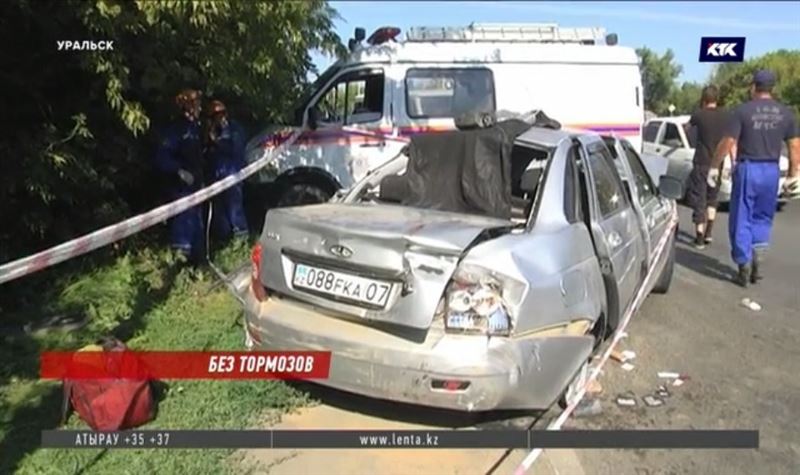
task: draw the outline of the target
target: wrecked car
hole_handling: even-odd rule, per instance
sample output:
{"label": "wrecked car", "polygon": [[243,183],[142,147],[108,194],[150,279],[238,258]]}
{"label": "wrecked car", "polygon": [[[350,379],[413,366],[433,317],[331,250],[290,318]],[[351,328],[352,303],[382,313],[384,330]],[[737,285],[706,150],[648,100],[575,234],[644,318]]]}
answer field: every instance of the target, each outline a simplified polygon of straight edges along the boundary
{"label": "wrecked car", "polygon": [[[564,396],[586,370],[590,356],[616,327],[638,292],[667,292],[673,272],[675,234],[671,226],[681,183],[662,176],[657,187],[634,148],[625,140],[511,119],[488,125],[414,136],[404,152],[369,173],[360,181],[328,203],[272,209],[267,214],[261,238],[253,250],[252,267],[236,284],[245,307],[245,342],[250,349],[331,351],[330,375],[321,384],[371,397],[465,411],[505,409],[545,409]],[[668,240],[663,252],[655,252],[663,237]]]}

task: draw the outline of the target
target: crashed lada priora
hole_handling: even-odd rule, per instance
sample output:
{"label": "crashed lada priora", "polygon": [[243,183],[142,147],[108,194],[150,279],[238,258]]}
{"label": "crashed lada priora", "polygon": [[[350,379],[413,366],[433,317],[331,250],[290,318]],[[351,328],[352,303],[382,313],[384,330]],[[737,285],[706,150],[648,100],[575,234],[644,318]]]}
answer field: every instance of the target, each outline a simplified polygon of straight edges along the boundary
{"label": "crashed lada priora", "polygon": [[[241,276],[236,285],[245,304],[247,347],[264,350],[317,350],[332,352],[329,378],[319,384],[378,398],[469,411],[500,409],[543,409],[569,392],[600,340],[615,328],[637,292],[666,291],[672,276],[674,235],[670,226],[680,185],[664,176],[657,188],[638,155],[625,140],[540,127],[518,120],[507,120],[488,127],[414,136],[404,153],[368,174],[364,179],[329,203],[269,210],[259,243],[254,247],[252,275]],[[669,240],[664,252],[655,252],[662,236]]]}

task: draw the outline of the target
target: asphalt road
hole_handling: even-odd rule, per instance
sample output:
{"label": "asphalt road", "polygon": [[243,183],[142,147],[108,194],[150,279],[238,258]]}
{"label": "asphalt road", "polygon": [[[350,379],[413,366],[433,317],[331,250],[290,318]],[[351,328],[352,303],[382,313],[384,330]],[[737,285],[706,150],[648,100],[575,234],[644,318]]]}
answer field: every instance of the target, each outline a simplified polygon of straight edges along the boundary
{"label": "asphalt road", "polygon": [[[686,242],[692,230],[688,209],[682,208],[680,227],[683,242],[678,244],[677,267],[670,293],[650,296],[632,321],[622,347],[636,352],[633,371],[623,371],[618,363],[609,362],[600,378],[604,391],[600,397],[603,407],[602,415],[571,420],[570,427],[585,429],[755,429],[760,431],[760,450],[588,450],[576,452],[580,465],[586,474],[800,474],[800,378],[800,202],[790,203],[776,218],[771,250],[765,266],[765,280],[745,291],[730,282],[734,268],[729,256],[726,213],[720,213],[714,243],[701,252]],[[688,374],[692,378],[682,386],[672,389],[665,405],[657,408],[646,407],[640,398],[636,408],[618,407],[613,400],[618,393],[633,391],[640,397],[654,390],[659,384],[657,371],[674,371]],[[763,308],[757,313],[740,305],[744,297],[755,299]]]}
{"label": "asphalt road", "polygon": [[[765,267],[766,279],[759,285],[745,291],[729,281],[735,271],[728,255],[727,213],[720,213],[714,243],[701,252],[686,243],[692,230],[688,209],[682,208],[676,270],[669,294],[649,296],[628,327],[629,337],[622,341],[621,348],[635,351],[634,370],[626,371],[610,360],[599,379],[604,389],[599,396],[603,410],[600,415],[569,419],[564,429],[756,429],[760,431],[760,450],[546,450],[528,473],[536,475],[631,474],[796,474],[800,465],[800,380],[796,378],[800,365],[800,202],[795,202],[777,215],[772,249]],[[510,474],[525,456],[526,451],[478,450],[395,450],[241,451],[236,458],[255,472],[277,475],[358,473],[415,474]],[[462,415],[371,399],[313,386],[309,390],[322,404],[264,424],[278,428],[404,429],[441,428],[526,428],[532,424],[541,429],[555,413],[537,415],[513,413],[503,414]],[[657,371],[678,371],[691,377],[683,386],[673,388],[663,407],[647,408],[640,399],[658,386]],[[636,408],[617,407],[614,402],[616,394],[632,391],[640,398]],[[764,307],[756,313],[739,305],[743,297],[753,298]]]}

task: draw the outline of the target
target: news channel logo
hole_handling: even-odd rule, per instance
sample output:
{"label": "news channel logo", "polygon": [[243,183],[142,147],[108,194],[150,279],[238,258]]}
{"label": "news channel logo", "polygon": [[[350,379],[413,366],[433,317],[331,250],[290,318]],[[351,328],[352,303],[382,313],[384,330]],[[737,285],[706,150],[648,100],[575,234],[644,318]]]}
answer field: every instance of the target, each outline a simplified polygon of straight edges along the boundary
{"label": "news channel logo", "polygon": [[721,63],[730,62],[741,62],[744,60],[745,42],[745,37],[701,37],[700,47],[699,62],[706,62]]}

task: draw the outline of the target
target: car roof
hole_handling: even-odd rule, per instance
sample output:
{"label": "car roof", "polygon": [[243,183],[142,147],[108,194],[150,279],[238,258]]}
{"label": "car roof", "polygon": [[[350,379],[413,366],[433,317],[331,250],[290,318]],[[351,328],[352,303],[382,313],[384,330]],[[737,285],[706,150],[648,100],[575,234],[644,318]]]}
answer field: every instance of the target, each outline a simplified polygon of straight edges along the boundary
{"label": "car roof", "polygon": [[[587,132],[571,129],[554,129],[538,127],[532,127],[516,138],[515,143],[522,143],[536,146],[555,147],[564,139],[570,139],[579,135],[587,135]],[[596,135],[589,133],[588,135]]]}
{"label": "car roof", "polygon": [[648,120],[648,123],[653,121],[668,122],[679,124],[685,123],[689,121],[691,117],[690,115],[681,115],[677,116],[672,116],[654,117]]}

